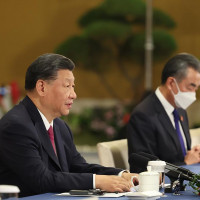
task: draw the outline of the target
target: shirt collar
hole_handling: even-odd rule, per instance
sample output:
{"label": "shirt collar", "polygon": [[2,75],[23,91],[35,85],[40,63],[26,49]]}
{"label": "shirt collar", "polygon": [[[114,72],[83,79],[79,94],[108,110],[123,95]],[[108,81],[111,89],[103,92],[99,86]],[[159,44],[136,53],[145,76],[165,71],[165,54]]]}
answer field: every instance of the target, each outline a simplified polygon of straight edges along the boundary
{"label": "shirt collar", "polygon": [[172,114],[172,113],[174,109],[174,108],[166,99],[160,91],[159,87],[158,87],[155,92],[156,95],[164,108],[168,115]]}
{"label": "shirt collar", "polygon": [[53,126],[53,120],[50,124],[48,121],[41,111],[38,109],[39,112],[44,123],[46,130],[49,130],[50,126],[54,127]]}

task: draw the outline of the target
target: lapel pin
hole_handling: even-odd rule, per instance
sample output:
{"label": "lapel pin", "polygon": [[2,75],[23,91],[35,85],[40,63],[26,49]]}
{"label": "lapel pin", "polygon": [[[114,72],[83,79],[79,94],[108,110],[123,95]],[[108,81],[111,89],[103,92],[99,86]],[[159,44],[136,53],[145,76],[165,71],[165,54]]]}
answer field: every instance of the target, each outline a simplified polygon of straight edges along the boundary
{"label": "lapel pin", "polygon": [[183,119],[184,120],[182,115],[181,114],[180,119],[183,123]]}

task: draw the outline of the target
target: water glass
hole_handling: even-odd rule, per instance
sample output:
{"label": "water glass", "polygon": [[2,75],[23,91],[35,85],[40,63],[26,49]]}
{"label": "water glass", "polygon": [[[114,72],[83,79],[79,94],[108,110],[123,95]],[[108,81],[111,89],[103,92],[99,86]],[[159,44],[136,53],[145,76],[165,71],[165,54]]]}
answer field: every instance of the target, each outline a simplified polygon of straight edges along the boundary
{"label": "water glass", "polygon": [[13,185],[0,185],[0,200],[17,200],[18,198],[18,194],[20,191],[18,187]]}
{"label": "water glass", "polygon": [[149,161],[148,164],[147,168],[150,167],[151,169],[151,171],[156,172],[160,173],[159,174],[160,182],[160,191],[164,196],[165,192],[165,174],[164,169],[165,171],[166,162],[164,161]]}

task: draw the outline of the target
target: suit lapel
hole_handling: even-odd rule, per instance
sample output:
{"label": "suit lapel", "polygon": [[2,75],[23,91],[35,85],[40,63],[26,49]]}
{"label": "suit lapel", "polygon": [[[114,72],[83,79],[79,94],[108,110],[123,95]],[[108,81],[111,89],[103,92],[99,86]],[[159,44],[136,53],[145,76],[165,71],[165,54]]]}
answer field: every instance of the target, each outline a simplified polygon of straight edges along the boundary
{"label": "suit lapel", "polygon": [[164,128],[167,132],[174,142],[177,148],[177,151],[180,147],[180,143],[178,139],[176,131],[173,126],[166,112],[165,114],[161,114],[159,115],[159,119]]}
{"label": "suit lapel", "polygon": [[57,156],[56,156],[54,151],[50,140],[48,136],[47,131],[40,115],[36,107],[27,95],[22,102],[25,106],[32,120],[35,125],[36,130],[42,145],[49,156],[53,161],[54,162],[55,162],[57,166],[61,169]]}
{"label": "suit lapel", "polygon": [[36,129],[37,129],[38,135],[43,146],[45,150],[53,161],[56,163],[59,168],[60,168],[60,165],[57,157],[54,151],[50,140],[45,127],[43,123],[42,124],[39,122],[38,121],[35,125]]}
{"label": "suit lapel", "polygon": [[177,150],[181,148],[180,145],[180,143],[177,136],[176,130],[174,128],[168,115],[161,103],[155,94],[154,95],[155,99],[155,103],[156,111],[158,114],[158,119],[164,128],[164,129],[169,135],[172,139],[177,148]]}
{"label": "suit lapel", "polygon": [[59,159],[59,162],[63,171],[68,172],[69,170],[67,161],[65,152],[64,147],[64,146],[61,135],[59,128],[56,124],[55,122],[54,124],[54,134],[56,146],[57,151],[57,155]]}

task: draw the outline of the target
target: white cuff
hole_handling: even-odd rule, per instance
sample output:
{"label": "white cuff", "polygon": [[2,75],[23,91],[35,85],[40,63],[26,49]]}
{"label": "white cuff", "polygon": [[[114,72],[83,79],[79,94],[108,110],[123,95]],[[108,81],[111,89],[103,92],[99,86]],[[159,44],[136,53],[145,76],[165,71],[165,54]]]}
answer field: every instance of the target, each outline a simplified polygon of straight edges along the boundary
{"label": "white cuff", "polygon": [[121,177],[124,172],[129,173],[130,173],[129,170],[121,170],[123,171],[119,172],[118,176],[120,176]]}
{"label": "white cuff", "polygon": [[96,174],[93,174],[93,189],[97,189],[96,188],[95,178]]}

